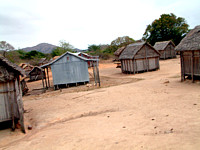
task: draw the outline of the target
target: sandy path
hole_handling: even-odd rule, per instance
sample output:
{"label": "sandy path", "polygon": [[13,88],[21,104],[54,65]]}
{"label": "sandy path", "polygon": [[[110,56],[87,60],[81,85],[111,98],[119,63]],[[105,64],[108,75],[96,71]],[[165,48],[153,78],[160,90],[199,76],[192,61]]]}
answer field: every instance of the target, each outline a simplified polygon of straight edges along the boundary
{"label": "sandy path", "polygon": [[[32,100],[25,100],[24,104],[29,113],[26,113],[26,124],[32,124],[34,128],[25,135],[18,131],[10,134],[9,130],[0,131],[0,149],[78,149],[188,149],[198,149],[200,146],[200,84],[189,81],[182,83],[180,81],[180,66],[178,58],[160,62],[161,69],[157,71],[133,75],[122,75],[119,69],[114,68],[113,65],[101,69],[100,73],[106,76],[125,78],[139,78],[144,79],[137,82],[106,88],[102,88],[91,91],[72,93],[61,93],[58,91],[51,93],[46,93],[46,99],[42,96]],[[168,79],[170,83],[163,83]]]}

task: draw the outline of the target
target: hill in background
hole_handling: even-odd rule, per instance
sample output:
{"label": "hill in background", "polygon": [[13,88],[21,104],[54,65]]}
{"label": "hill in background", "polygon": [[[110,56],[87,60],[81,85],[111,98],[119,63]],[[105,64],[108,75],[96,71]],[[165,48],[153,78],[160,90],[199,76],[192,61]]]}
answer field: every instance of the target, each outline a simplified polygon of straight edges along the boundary
{"label": "hill in background", "polygon": [[[35,50],[41,52],[45,54],[50,53],[57,47],[59,47],[51,44],[45,43],[41,43],[37,45],[36,46],[23,48],[21,49],[24,50],[26,52],[31,52],[29,51]],[[74,48],[73,51],[76,52],[85,52],[88,50],[83,50],[76,48]]]}
{"label": "hill in background", "polygon": [[24,52],[29,52],[33,50],[34,50],[47,54],[47,53],[51,53],[56,47],[59,47],[51,44],[45,43],[41,43],[37,45],[32,47],[22,48],[22,50],[26,51]]}

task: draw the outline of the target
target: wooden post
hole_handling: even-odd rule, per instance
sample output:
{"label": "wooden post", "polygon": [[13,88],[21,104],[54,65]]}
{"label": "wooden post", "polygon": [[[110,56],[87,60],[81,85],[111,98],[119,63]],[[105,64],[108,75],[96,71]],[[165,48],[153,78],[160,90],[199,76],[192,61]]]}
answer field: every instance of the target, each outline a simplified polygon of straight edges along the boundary
{"label": "wooden post", "polygon": [[48,89],[46,77],[46,73],[44,68],[44,77],[45,81],[46,89]]}
{"label": "wooden post", "polygon": [[98,65],[99,67],[98,62],[97,60],[96,71],[97,69],[97,75],[99,86],[100,88],[100,79],[99,70]]}
{"label": "wooden post", "polygon": [[48,83],[48,87],[50,87],[49,75],[48,70],[48,66],[47,68],[47,73]]}
{"label": "wooden post", "polygon": [[147,71],[148,73],[149,67],[149,63],[147,57],[148,55],[146,45],[145,47],[146,59]]}
{"label": "wooden post", "polygon": [[192,51],[192,55],[191,62],[192,60],[191,65],[191,71],[192,81],[194,84],[194,51]]}
{"label": "wooden post", "polygon": [[184,63],[183,52],[180,52],[180,56],[181,68],[181,82],[183,82],[185,78],[184,75]]}
{"label": "wooden post", "polygon": [[24,111],[22,97],[21,84],[20,83],[19,76],[15,81],[15,86],[16,92],[15,90],[16,94],[16,100],[18,108],[20,120],[21,130],[24,134],[25,133],[24,118]]}
{"label": "wooden post", "polygon": [[164,60],[166,57],[166,50],[164,50]]}
{"label": "wooden post", "polygon": [[123,60],[119,60],[121,61],[121,70],[123,74]]}
{"label": "wooden post", "polygon": [[95,64],[93,60],[93,73],[95,81],[95,87],[96,85],[96,75],[95,68]]}
{"label": "wooden post", "polygon": [[133,71],[135,75],[136,66],[136,62],[134,58],[133,61],[134,70]]}
{"label": "wooden post", "polygon": [[45,88],[44,85],[44,74],[42,70],[42,78],[43,90]]}

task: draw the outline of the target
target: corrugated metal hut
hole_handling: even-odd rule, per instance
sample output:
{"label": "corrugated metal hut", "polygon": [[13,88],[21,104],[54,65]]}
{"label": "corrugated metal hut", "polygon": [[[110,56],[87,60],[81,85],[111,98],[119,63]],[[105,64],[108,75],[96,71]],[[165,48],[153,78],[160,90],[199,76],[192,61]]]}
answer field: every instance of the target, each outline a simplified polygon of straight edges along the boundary
{"label": "corrugated metal hut", "polygon": [[175,45],[172,41],[163,41],[161,42],[156,42],[154,46],[154,47],[160,54],[160,59],[176,58]]}
{"label": "corrugated metal hut", "polygon": [[25,74],[25,72],[18,66],[17,65],[10,62],[5,58],[4,57],[0,57],[0,122],[2,122],[12,120],[12,128],[15,129],[15,125],[17,120],[20,120],[21,127],[23,132],[25,132],[23,116],[23,110],[24,112],[22,98],[22,93],[20,83],[20,75],[24,76]]}
{"label": "corrugated metal hut", "polygon": [[140,72],[154,70],[159,69],[159,57],[160,55],[158,51],[154,49],[151,45],[145,42],[141,42],[139,43],[134,43],[127,46],[121,54],[119,58],[121,62],[121,69],[123,73],[135,73],[133,74]]}
{"label": "corrugated metal hut", "polygon": [[[42,66],[41,67],[45,69],[46,68],[48,74],[48,68],[51,67],[51,68],[53,79],[54,88],[57,89],[59,85],[76,83],[85,83],[89,82],[88,64],[87,62],[89,61],[96,62],[97,65],[94,65],[97,67],[98,65],[98,60],[91,59],[87,59],[83,57],[75,55],[75,54],[68,52],[66,52],[66,53],[60,56],[60,57],[53,61],[49,63]],[[98,68],[97,71],[97,77],[99,73],[98,72]],[[48,80],[48,75],[47,78]],[[100,80],[99,81],[100,83]]]}
{"label": "corrugated metal hut", "polygon": [[200,25],[198,26],[197,26],[188,33],[181,41],[177,46],[175,50],[180,52],[181,70],[181,81],[184,81],[186,76],[191,77],[194,82],[194,80],[195,77],[200,77]]}
{"label": "corrugated metal hut", "polygon": [[44,77],[44,73],[43,69],[37,66],[36,66],[29,72],[28,76],[29,74],[30,81],[33,81],[40,80]]}

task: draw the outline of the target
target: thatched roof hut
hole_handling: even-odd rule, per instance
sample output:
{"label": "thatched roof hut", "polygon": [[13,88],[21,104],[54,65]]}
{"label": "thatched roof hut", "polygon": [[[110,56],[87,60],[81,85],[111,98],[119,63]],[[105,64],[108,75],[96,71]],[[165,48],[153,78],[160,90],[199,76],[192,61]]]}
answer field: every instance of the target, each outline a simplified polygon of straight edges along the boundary
{"label": "thatched roof hut", "polygon": [[120,55],[126,47],[127,46],[123,46],[123,47],[118,48],[114,53],[115,56],[119,57]]}
{"label": "thatched roof hut", "polygon": [[181,80],[184,81],[185,77],[186,76],[191,77],[194,82],[194,80],[195,77],[200,77],[200,40],[200,25],[198,26],[197,26],[188,33],[181,41],[177,46],[175,49],[175,50],[180,52],[181,66]]}
{"label": "thatched roof hut", "polygon": [[130,44],[125,48],[119,57],[119,58],[121,62],[121,68],[123,73],[134,73],[134,74],[142,71],[146,71],[159,69],[159,57],[160,55],[158,51],[154,49],[151,45],[145,42],[139,42],[141,43],[136,43]]}
{"label": "thatched roof hut", "polygon": [[23,108],[22,95],[22,91],[20,85],[20,76],[25,76],[25,73],[20,67],[13,63],[9,61],[5,58],[0,56],[0,122],[9,121],[11,120],[12,122],[12,128],[15,129],[15,120],[20,120],[21,127],[23,132],[25,132],[23,116]]}
{"label": "thatched roof hut", "polygon": [[193,51],[200,50],[200,25],[198,26],[197,26],[188,33],[181,41],[177,46],[176,49],[176,51]]}
{"label": "thatched roof hut", "polygon": [[154,46],[154,47],[158,52],[159,50],[160,55],[161,60],[162,59],[175,58],[176,56],[175,48],[175,44],[171,41],[164,41],[160,42],[156,42]]}
{"label": "thatched roof hut", "polygon": [[41,68],[37,66],[35,66],[29,73],[30,82],[31,81],[42,80],[40,79],[44,78],[44,74],[45,74],[42,68]]}

